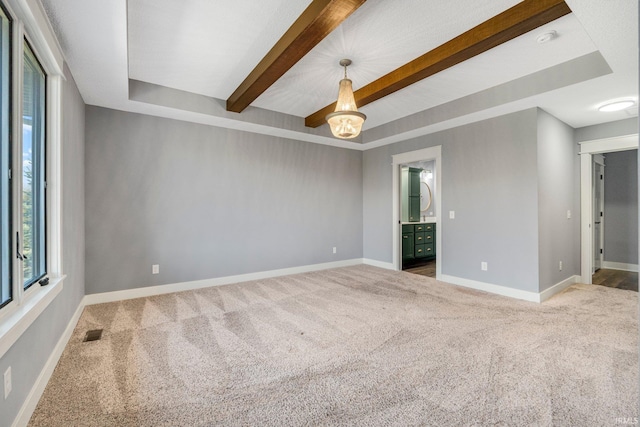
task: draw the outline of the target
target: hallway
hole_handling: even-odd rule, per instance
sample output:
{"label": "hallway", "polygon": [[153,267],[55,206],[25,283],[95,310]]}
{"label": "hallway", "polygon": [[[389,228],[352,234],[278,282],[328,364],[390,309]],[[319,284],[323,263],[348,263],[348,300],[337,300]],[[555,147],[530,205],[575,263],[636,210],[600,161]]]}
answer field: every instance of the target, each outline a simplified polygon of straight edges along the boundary
{"label": "hallway", "polygon": [[600,285],[615,288],[629,290],[638,291],[638,272],[633,272],[620,270],[606,269],[599,269],[593,274],[592,283],[596,285]]}

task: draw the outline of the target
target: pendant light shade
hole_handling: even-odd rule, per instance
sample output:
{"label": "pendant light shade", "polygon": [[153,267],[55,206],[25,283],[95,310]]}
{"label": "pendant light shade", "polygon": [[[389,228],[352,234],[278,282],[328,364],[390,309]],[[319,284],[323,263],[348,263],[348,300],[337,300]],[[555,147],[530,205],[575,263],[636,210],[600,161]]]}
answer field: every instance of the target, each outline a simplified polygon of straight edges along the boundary
{"label": "pendant light shade", "polygon": [[348,139],[357,137],[360,133],[366,117],[363,113],[358,112],[353,93],[351,80],[347,78],[346,67],[351,64],[351,60],[344,59],[339,62],[345,68],[345,75],[339,84],[339,90],[337,103],[335,111],[327,115],[326,119],[331,129],[332,134],[337,138]]}

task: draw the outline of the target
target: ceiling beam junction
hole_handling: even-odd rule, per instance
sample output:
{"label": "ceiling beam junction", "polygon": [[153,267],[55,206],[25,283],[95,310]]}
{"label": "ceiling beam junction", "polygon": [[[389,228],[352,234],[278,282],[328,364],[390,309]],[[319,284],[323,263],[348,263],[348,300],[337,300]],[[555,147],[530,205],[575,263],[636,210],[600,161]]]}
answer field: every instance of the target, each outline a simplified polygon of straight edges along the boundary
{"label": "ceiling beam junction", "polygon": [[[409,86],[421,80],[460,63],[557,19],[572,12],[564,0],[523,0],[523,1],[460,35],[372,82],[354,92],[356,103],[359,108]],[[326,115],[334,111],[336,102],[319,110],[305,118],[305,125],[314,128],[324,124]]]}

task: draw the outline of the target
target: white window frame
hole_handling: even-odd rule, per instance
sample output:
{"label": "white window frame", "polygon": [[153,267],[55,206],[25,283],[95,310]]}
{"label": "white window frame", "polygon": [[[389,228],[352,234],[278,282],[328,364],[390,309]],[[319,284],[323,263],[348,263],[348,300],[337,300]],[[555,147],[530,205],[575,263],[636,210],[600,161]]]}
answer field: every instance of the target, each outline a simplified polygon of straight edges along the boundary
{"label": "white window frame", "polygon": [[13,232],[12,241],[15,246],[15,233],[19,231],[22,239],[21,220],[21,207],[22,181],[20,161],[21,153],[16,147],[22,147],[22,96],[24,43],[27,39],[45,72],[47,81],[46,104],[46,231],[47,276],[51,282],[46,286],[34,285],[25,291],[22,282],[22,263],[13,256],[12,301],[0,310],[0,358],[3,356],[62,290],[65,276],[62,270],[62,209],[61,205],[62,187],[61,183],[62,171],[61,143],[62,113],[63,55],[45,14],[38,0],[1,0],[12,21],[12,103],[11,107],[12,121],[13,156],[12,161]]}

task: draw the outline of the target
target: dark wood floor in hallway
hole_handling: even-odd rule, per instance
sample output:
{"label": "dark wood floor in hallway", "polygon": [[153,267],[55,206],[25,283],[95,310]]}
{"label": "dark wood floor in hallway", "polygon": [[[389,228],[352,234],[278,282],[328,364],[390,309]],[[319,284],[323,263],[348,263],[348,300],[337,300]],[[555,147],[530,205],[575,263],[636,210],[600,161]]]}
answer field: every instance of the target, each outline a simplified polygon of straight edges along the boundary
{"label": "dark wood floor in hallway", "polygon": [[638,291],[638,272],[634,272],[609,269],[599,269],[594,274],[592,278],[592,284],[628,290]]}
{"label": "dark wood floor in hallway", "polygon": [[412,267],[404,269],[403,271],[428,277],[435,278],[436,276],[436,259],[434,259],[429,261],[423,265]]}
{"label": "dark wood floor in hallway", "polygon": [[[638,273],[636,272],[608,269],[600,269],[593,275],[592,284],[628,290],[638,291]],[[403,269],[406,272],[434,278],[436,277],[436,261],[434,258],[423,265]]]}

